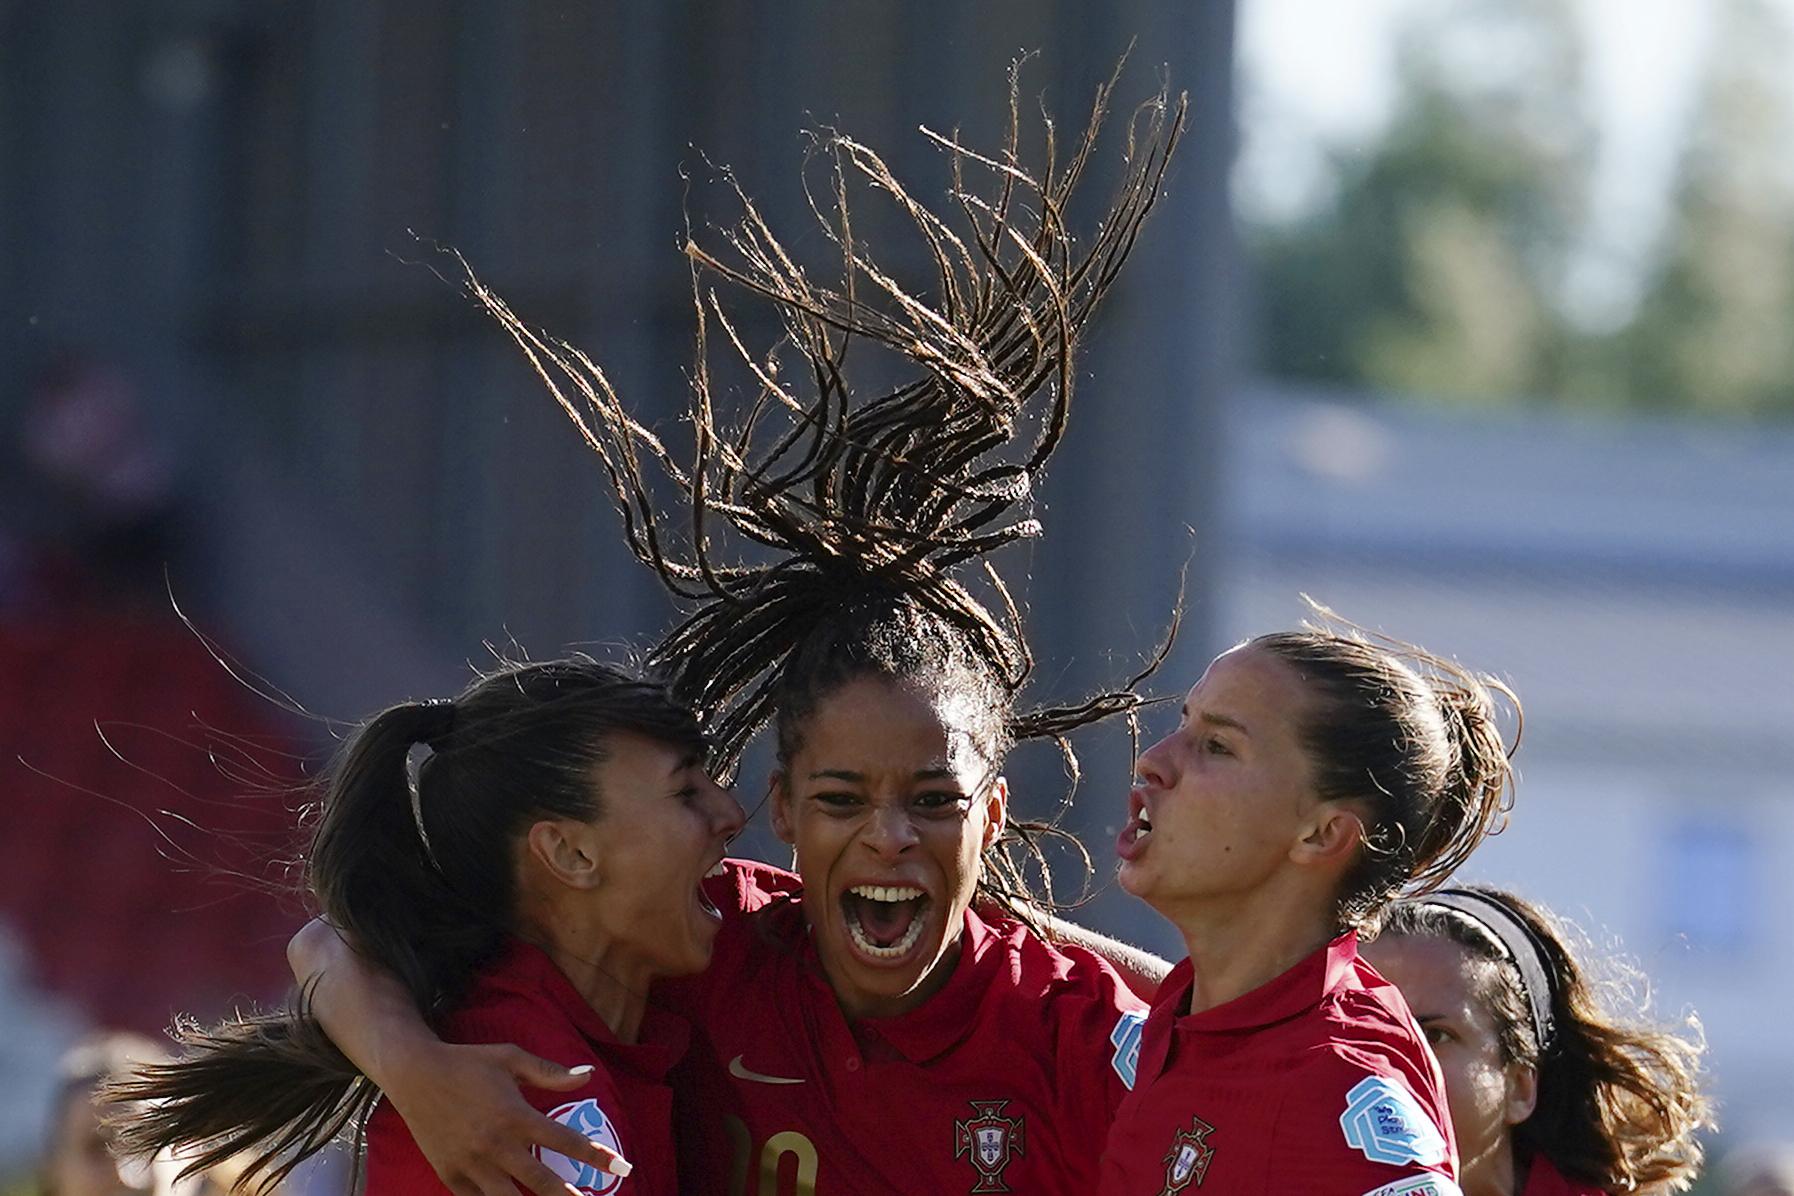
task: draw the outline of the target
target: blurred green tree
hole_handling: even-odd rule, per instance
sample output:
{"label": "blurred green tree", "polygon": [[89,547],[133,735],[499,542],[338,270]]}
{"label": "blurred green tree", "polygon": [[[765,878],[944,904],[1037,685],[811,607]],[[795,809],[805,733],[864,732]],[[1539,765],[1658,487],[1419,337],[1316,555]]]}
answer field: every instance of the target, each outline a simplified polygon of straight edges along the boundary
{"label": "blurred green tree", "polygon": [[1447,399],[1574,402],[1705,411],[1743,416],[1794,415],[1794,101],[1790,94],[1794,38],[1783,12],[1765,0],[1715,0],[1703,79],[1691,109],[1662,234],[1636,270],[1639,299],[1604,328],[1577,321],[1566,300],[1568,272],[1603,213],[1588,208],[1596,135],[1585,106],[1582,44],[1571,7],[1552,0],[1460,0],[1416,7],[1398,37],[1395,116],[1370,145],[1331,153],[1329,197],[1302,217],[1247,225],[1259,288],[1259,367],[1275,375]]}
{"label": "blurred green tree", "polygon": [[1704,82],[1694,107],[1674,189],[1672,212],[1634,320],[1613,339],[1611,375],[1639,405],[1682,407],[1745,415],[1794,414],[1794,127],[1789,100],[1790,34],[1782,15],[1761,0],[1723,0],[1718,4]]}
{"label": "blurred green tree", "polygon": [[1506,399],[1550,394],[1569,371],[1576,338],[1561,310],[1562,276],[1582,218],[1594,132],[1584,110],[1581,44],[1571,11],[1555,0],[1463,0],[1417,9],[1398,41],[1396,114],[1379,140],[1365,150],[1332,154],[1333,191],[1328,202],[1298,220],[1246,230],[1261,293],[1260,366],[1273,374],[1454,398]]}

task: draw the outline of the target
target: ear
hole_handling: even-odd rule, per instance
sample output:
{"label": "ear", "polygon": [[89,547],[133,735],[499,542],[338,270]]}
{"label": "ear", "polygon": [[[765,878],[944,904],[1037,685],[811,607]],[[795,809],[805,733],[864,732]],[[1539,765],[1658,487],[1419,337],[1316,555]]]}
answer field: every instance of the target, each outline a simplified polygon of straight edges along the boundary
{"label": "ear", "polygon": [[1538,1096],[1538,1073],[1535,1067],[1518,1063],[1509,1063],[1504,1068],[1506,1083],[1506,1096],[1504,1106],[1504,1120],[1506,1125],[1515,1126],[1527,1120],[1536,1108]]}
{"label": "ear", "polygon": [[1336,800],[1322,800],[1314,805],[1307,819],[1300,827],[1298,837],[1290,849],[1289,858],[1298,864],[1310,867],[1336,865],[1342,870],[1354,857],[1365,838],[1364,821],[1352,802]]}
{"label": "ear", "polygon": [[782,769],[776,769],[770,774],[767,795],[772,828],[780,841],[791,846],[795,846],[795,833],[788,774]]}
{"label": "ear", "polygon": [[602,882],[601,858],[603,840],[592,825],[572,820],[542,820],[530,826],[526,840],[528,852],[553,879],[570,888],[588,890],[597,888]]}
{"label": "ear", "polygon": [[986,816],[981,849],[988,849],[997,842],[1006,827],[1007,817],[1008,790],[1006,777],[998,776],[990,785],[983,799]]}

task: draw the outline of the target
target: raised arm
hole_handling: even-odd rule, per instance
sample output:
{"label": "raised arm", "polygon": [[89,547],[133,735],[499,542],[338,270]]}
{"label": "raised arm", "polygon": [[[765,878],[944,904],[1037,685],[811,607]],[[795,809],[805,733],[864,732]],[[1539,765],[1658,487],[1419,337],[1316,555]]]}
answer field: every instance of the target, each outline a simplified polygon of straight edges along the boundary
{"label": "raised arm", "polygon": [[288,944],[288,961],[302,989],[309,991],[311,1010],[342,1052],[376,1083],[406,1123],[419,1148],[443,1182],[457,1196],[515,1196],[513,1181],[539,1196],[566,1196],[571,1190],[531,1152],[537,1145],[613,1174],[628,1175],[629,1164],[619,1156],[539,1112],[519,1093],[519,1085],[554,1091],[572,1091],[584,1085],[590,1066],[569,1069],[511,1045],[460,1045],[443,1043],[430,1029],[401,982],[361,955],[331,926],[317,919],[302,928]]}
{"label": "raised arm", "polygon": [[1080,947],[1101,957],[1113,966],[1131,991],[1149,1004],[1172,966],[1169,962],[1146,950],[1105,935],[1053,914],[1043,914],[1041,921],[1047,936],[1052,942]]}

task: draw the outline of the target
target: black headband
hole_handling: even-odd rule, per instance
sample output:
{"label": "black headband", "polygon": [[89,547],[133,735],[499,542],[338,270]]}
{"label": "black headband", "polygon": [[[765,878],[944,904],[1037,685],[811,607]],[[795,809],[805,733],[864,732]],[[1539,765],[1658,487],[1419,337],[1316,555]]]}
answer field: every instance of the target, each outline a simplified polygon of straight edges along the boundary
{"label": "black headband", "polygon": [[1544,946],[1531,926],[1500,899],[1473,890],[1447,889],[1425,895],[1418,903],[1448,909],[1468,918],[1489,932],[1502,946],[1516,967],[1530,1009],[1532,1025],[1541,1057],[1549,1054],[1555,1045],[1554,986]]}

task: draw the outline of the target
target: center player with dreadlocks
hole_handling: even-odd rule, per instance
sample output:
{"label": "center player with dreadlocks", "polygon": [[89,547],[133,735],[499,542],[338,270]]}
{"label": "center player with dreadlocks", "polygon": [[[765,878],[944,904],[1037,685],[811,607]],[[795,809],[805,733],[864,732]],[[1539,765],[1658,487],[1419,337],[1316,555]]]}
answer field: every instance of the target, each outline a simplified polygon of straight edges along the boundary
{"label": "center player with dreadlocks", "polygon": [[[682,1184],[691,1193],[1090,1192],[1106,1126],[1129,1083],[1142,1003],[1101,956],[1041,937],[1051,886],[1042,844],[1057,828],[1012,817],[1002,764],[1013,742],[1067,734],[1138,704],[1127,689],[1058,709],[1017,709],[1032,662],[1012,602],[987,555],[1040,529],[1018,512],[1066,427],[1075,342],[1136,240],[1182,126],[1183,108],[1162,92],[1129,122],[1127,175],[1107,215],[1082,251],[1065,230],[1065,202],[1088,163],[1114,80],[1099,91],[1090,125],[1065,163],[1055,161],[1050,123],[1044,171],[1022,169],[1014,76],[1007,144],[999,158],[977,156],[946,137],[963,231],[918,204],[874,152],[837,134],[829,139],[833,216],[813,204],[844,265],[838,287],[815,286],[780,246],[750,200],[720,256],[691,245],[700,335],[692,403],[696,455],[684,465],[625,411],[599,369],[580,351],[534,332],[475,281],[469,288],[509,331],[600,457],[617,493],[631,547],[692,610],[652,655],[684,700],[715,715],[708,728],[728,766],[760,727],[776,730],[772,826],[795,850],[796,874],[733,861],[712,894],[727,915],[710,972],[688,984],[657,987],[655,998],[692,1017],[699,1043],[679,1078]],[[313,929],[294,948],[325,1026],[382,1087],[454,1191],[492,1191],[453,1179],[498,1165],[518,1176],[530,1142],[578,1156],[578,1141],[531,1113],[497,1079],[554,1084],[557,1069],[433,1040],[408,1008],[331,934]],[[938,273],[937,303],[907,294],[856,238],[847,203],[855,180],[888,197],[915,226]],[[805,391],[748,351],[707,276],[772,301],[804,362]],[[704,344],[714,323],[758,381],[758,401],[739,429],[727,433],[716,413]],[[847,382],[848,346],[891,351],[919,372],[908,384],[867,402]],[[680,556],[647,484],[648,463],[666,471],[689,503],[689,552]],[[723,563],[714,541],[732,533],[771,551]],[[980,562],[995,614],[960,574]],[[966,170],[990,171],[994,197],[969,192]],[[1024,870],[1042,875],[1045,901],[1030,896]]]}

